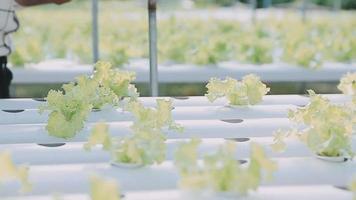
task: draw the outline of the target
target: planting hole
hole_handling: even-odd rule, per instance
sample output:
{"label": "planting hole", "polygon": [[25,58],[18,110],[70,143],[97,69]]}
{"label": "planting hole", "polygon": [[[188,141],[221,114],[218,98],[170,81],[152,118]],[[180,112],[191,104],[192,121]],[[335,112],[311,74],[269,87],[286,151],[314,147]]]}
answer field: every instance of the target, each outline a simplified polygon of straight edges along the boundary
{"label": "planting hole", "polygon": [[232,138],[227,140],[232,140],[236,142],[246,142],[250,140],[250,138]]}
{"label": "planting hole", "polygon": [[3,112],[14,113],[19,113],[25,111],[23,110],[2,110]]}
{"label": "planting hole", "polygon": [[46,99],[44,98],[33,98],[34,101],[46,102]]}
{"label": "planting hole", "polygon": [[54,143],[52,144],[38,144],[38,145],[46,147],[58,147],[63,146],[67,143]]}
{"label": "planting hole", "polygon": [[228,123],[241,123],[244,121],[241,119],[222,119],[221,121]]}
{"label": "planting hole", "polygon": [[350,189],[346,186],[333,186],[336,188],[341,190],[350,191]]}
{"label": "planting hole", "polygon": [[247,160],[237,160],[241,165],[247,163]]}
{"label": "planting hole", "polygon": [[173,97],[174,99],[181,100],[187,100],[190,98],[187,96],[181,96],[179,97]]}

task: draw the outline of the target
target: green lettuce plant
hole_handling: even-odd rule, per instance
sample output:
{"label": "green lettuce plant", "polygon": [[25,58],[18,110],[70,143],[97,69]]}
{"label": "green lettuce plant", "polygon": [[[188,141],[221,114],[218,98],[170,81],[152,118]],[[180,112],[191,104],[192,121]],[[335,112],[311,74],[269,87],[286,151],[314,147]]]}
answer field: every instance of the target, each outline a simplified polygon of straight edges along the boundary
{"label": "green lettuce plant", "polygon": [[157,108],[144,107],[142,103],[138,101],[129,101],[125,109],[131,113],[134,117],[133,125],[130,127],[132,134],[119,138],[111,138],[108,130],[108,126],[104,123],[100,123],[95,126],[90,136],[88,141],[83,147],[88,150],[92,147],[99,144],[103,145],[103,149],[111,152],[113,162],[120,163],[140,165],[150,165],[164,161],[166,157],[166,136],[164,132],[164,129],[174,130],[178,132],[182,132],[184,127],[174,122],[171,112],[172,108],[172,100],[157,99]]}
{"label": "green lettuce plant", "polygon": [[189,190],[208,191],[216,193],[230,193],[238,195],[245,195],[252,190],[256,190],[261,183],[265,175],[267,179],[271,177],[272,173],[277,169],[277,164],[267,158],[262,147],[255,143],[251,143],[251,155],[249,163],[245,165],[241,165],[235,157],[235,146],[233,142],[228,142],[220,147],[215,153],[203,156],[203,161],[198,163],[198,154],[197,149],[200,143],[199,139],[194,139],[189,142],[180,144],[175,154],[175,164],[179,171],[180,175],[179,187]]}
{"label": "green lettuce plant", "polygon": [[11,180],[18,180],[21,184],[21,192],[29,192],[32,188],[32,186],[28,179],[29,167],[25,165],[17,166],[13,163],[11,156],[9,152],[0,152],[0,189],[1,187],[1,182]]}
{"label": "green lettuce plant", "polygon": [[108,151],[111,149],[112,145],[112,139],[109,132],[109,127],[106,123],[102,122],[100,122],[95,125],[89,137],[87,142],[84,144],[84,148],[85,150],[90,151],[92,147],[101,144],[103,149]]}
{"label": "green lettuce plant", "polygon": [[130,97],[130,99],[136,99],[138,95],[136,88],[130,83],[135,79],[135,75],[133,72],[123,71],[116,69],[112,69],[111,63],[105,62],[98,62],[96,65],[96,70],[92,77],[82,76],[77,77],[75,82],[62,85],[63,91],[50,90],[46,98],[47,102],[46,104],[40,107],[40,113],[43,113],[46,109],[50,111],[48,122],[46,128],[49,134],[52,136],[68,139],[74,137],[83,127],[88,116],[92,109],[100,109],[106,105],[118,106],[119,100],[125,97]]}
{"label": "green lettuce plant", "polygon": [[309,149],[317,154],[317,155],[329,157],[348,156],[352,158],[354,154],[351,146],[352,138],[354,131],[353,127],[355,123],[354,114],[353,110],[347,105],[341,105],[333,104],[326,98],[316,94],[311,90],[309,90],[310,102],[307,106],[289,111],[289,119],[298,125],[302,125],[287,131],[279,130],[275,133],[274,143],[272,144],[272,148],[277,151],[283,151],[286,146],[283,140],[287,137],[296,137],[301,141],[307,145]]}
{"label": "green lettuce plant", "polygon": [[242,82],[235,79],[228,77],[224,80],[222,80],[215,78],[211,78],[209,82],[206,86],[208,89],[206,96],[210,102],[212,102],[219,98],[224,97],[229,100],[229,105],[254,105],[259,103],[263,100],[263,96],[267,94],[270,90],[266,85],[261,82],[259,77],[253,74],[243,76]]}
{"label": "green lettuce plant", "polygon": [[112,151],[112,158],[116,162],[145,165],[150,165],[156,163],[160,163],[165,160],[166,144],[165,145],[166,137],[162,129],[167,128],[179,132],[183,132],[183,127],[180,125],[174,122],[171,112],[173,108],[172,105],[172,100],[157,99],[157,109],[144,107],[142,103],[138,101],[132,101],[128,103],[126,109],[134,115],[134,122],[131,128],[133,134],[123,138],[118,139],[115,146]]}
{"label": "green lettuce plant", "polygon": [[113,179],[105,179],[101,177],[94,175],[90,177],[90,196],[91,200],[120,200],[121,198],[121,194],[118,183]]}
{"label": "green lettuce plant", "polygon": [[353,101],[356,102],[356,73],[347,73],[347,74],[343,76],[340,80],[340,82],[338,86],[338,89],[344,93],[346,95],[351,95],[353,97]]}

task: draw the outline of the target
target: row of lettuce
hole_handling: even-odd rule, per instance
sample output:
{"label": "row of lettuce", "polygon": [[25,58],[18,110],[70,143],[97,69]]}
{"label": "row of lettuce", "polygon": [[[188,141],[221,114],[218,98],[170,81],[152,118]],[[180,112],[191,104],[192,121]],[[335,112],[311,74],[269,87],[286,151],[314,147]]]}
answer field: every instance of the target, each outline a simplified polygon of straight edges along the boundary
{"label": "row of lettuce", "polygon": [[[326,62],[353,63],[356,57],[355,15],[350,13],[344,15],[313,18],[304,23],[297,15],[287,15],[280,19],[271,17],[259,20],[254,24],[247,22],[240,22],[234,19],[197,18],[193,17],[189,19],[185,18],[165,17],[158,20],[158,57],[161,64],[178,63],[202,66],[214,65],[226,61],[237,61],[242,63],[263,64],[282,62],[304,67],[315,68],[322,66]],[[19,13],[22,24],[21,28],[14,38],[16,48],[11,57],[11,63],[15,66],[22,66],[28,63],[36,63],[47,59],[64,58],[86,63],[92,63],[91,32],[91,24],[89,14],[82,10],[76,12],[61,10],[37,10],[24,11]],[[124,13],[116,12],[102,12],[100,16],[100,49],[101,59],[108,60],[116,66],[122,66],[133,59],[148,58],[148,32],[146,15],[130,16]],[[47,15],[57,18],[52,20],[60,22],[60,26],[53,22]]]}
{"label": "row of lettuce", "polygon": [[[136,88],[131,82],[135,79],[134,73],[112,68],[111,64],[106,62],[100,62],[96,64],[96,72],[91,76],[79,76],[75,82],[63,85],[63,91],[50,91],[47,97],[47,103],[41,106],[40,111],[49,111],[49,118],[46,127],[49,135],[60,138],[70,139],[76,136],[84,127],[89,114],[93,111],[119,107],[126,111],[131,113],[134,118],[133,123],[130,127],[130,133],[122,137],[113,137],[109,130],[110,125],[104,122],[100,122],[95,125],[83,147],[88,152],[95,146],[101,146],[104,151],[111,155],[111,163],[120,167],[130,167],[134,168],[161,164],[166,158],[166,143],[167,139],[166,130],[171,130],[184,134],[184,127],[174,121],[172,114],[172,100],[158,99],[156,107],[146,107],[140,102]],[[243,164],[236,161],[235,152],[235,143],[228,141],[211,154],[199,155],[198,150],[201,139],[193,138],[189,141],[182,142],[176,150],[174,163],[180,175],[180,180],[178,184],[182,189],[197,191],[210,191],[217,194],[222,193],[227,193],[235,195],[246,195],[250,192],[257,189],[264,179],[272,179],[274,171],[278,170],[277,163],[267,157],[262,146],[254,142],[250,144],[251,154],[248,163]],[[352,96],[352,101],[341,104],[336,104],[310,90],[310,103],[304,107],[289,111],[289,119],[297,124],[289,130],[277,130],[274,135],[273,143],[270,147],[276,152],[280,152],[287,148],[285,137],[294,137],[303,142],[316,156],[331,158],[343,157],[343,161],[350,160],[355,156],[352,147],[352,139],[356,122],[356,73],[349,73],[342,78],[338,87],[344,94]],[[226,98],[232,107],[255,105],[261,102],[270,89],[264,85],[256,75],[251,74],[246,76],[240,81],[229,77],[224,80],[212,78],[207,85],[208,90],[206,97],[212,102],[219,98]],[[5,152],[0,154],[0,181],[10,178],[18,178],[23,184],[25,191],[31,191],[31,185],[28,180],[28,166],[17,166],[12,163],[10,154]],[[91,196],[93,200],[105,199],[120,200],[120,192],[116,181],[103,179],[96,176],[91,178]],[[356,183],[352,183],[349,189],[356,190]],[[101,191],[112,191],[111,193]]]}

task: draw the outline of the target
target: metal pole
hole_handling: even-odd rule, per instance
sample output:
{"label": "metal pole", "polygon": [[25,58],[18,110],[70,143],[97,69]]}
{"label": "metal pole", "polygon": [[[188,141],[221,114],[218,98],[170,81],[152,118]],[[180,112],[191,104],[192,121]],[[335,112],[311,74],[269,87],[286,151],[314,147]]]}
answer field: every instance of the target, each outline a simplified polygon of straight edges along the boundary
{"label": "metal pole", "polygon": [[270,1],[272,0],[263,0],[263,7],[265,8],[269,8],[270,7],[272,2]]}
{"label": "metal pole", "polygon": [[96,63],[99,59],[99,41],[98,24],[98,0],[92,0],[92,44],[93,62]]}
{"label": "metal pole", "polygon": [[156,0],[148,0],[148,5],[149,25],[149,49],[150,69],[150,82],[151,96],[156,97],[154,96],[158,96],[159,92],[158,79],[158,74],[157,53],[157,18],[156,14],[157,4]]}
{"label": "metal pole", "polygon": [[342,1],[343,0],[334,0],[333,9],[335,11],[339,11],[341,9]]}
{"label": "metal pole", "polygon": [[249,0],[251,12],[251,18],[253,23],[255,23],[256,19],[256,15],[257,1],[255,0]]}
{"label": "metal pole", "polygon": [[301,9],[302,21],[305,22],[306,22],[306,17],[307,13],[306,15],[307,10],[308,0],[303,0],[302,2]]}

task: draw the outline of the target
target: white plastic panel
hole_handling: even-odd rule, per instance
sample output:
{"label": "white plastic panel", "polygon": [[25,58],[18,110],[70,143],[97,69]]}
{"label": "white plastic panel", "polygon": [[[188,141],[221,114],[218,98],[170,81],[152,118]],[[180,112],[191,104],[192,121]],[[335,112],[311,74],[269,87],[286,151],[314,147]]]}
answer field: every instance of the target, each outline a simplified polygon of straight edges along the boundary
{"label": "white plastic panel", "polygon": [[[60,165],[50,165],[32,166],[30,172],[29,178],[33,185],[33,191],[29,194],[39,195],[51,193],[55,192],[64,194],[71,193],[87,193],[89,189],[88,184],[88,177],[94,173],[103,176],[107,176],[115,179],[120,182],[121,187],[123,191],[156,190],[176,189],[179,176],[176,169],[171,161],[166,161],[160,165],[135,169],[125,169],[113,167],[109,164],[82,164]],[[263,183],[263,185],[285,186],[290,185],[339,185],[343,186],[348,184],[352,180],[350,174],[356,173],[355,162],[335,163],[331,163],[313,158],[277,158],[278,170],[274,173],[272,181]],[[13,196],[17,194],[18,190],[18,183],[14,182],[9,182],[3,185],[0,192],[0,196]]]}

